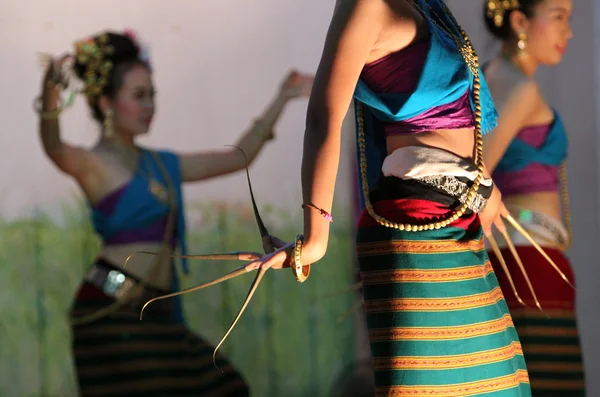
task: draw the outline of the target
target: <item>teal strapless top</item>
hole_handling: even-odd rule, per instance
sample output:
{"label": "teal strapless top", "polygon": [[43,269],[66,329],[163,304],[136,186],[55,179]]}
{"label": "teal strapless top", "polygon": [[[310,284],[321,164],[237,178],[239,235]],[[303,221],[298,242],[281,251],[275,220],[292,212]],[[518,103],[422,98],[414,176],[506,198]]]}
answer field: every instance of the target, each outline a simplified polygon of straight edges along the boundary
{"label": "teal strapless top", "polygon": [[495,171],[506,172],[511,172],[520,171],[532,164],[540,164],[550,166],[558,166],[566,160],[568,151],[568,139],[565,127],[559,114],[553,108],[554,116],[554,120],[547,135],[543,145],[539,147],[533,146],[518,138],[513,139],[504,154]]}
{"label": "teal strapless top", "polygon": [[[157,224],[162,226],[162,231],[158,237],[152,236],[156,242],[162,242],[166,220],[170,209],[168,204],[161,202],[150,192],[147,180],[143,178],[138,169],[126,186],[119,190],[118,197],[114,197],[115,202],[110,211],[103,210],[97,206],[91,208],[91,220],[96,231],[105,242],[109,242],[117,237],[121,236],[120,242],[135,242],[131,236],[142,236],[155,228]],[[177,209],[174,236],[174,241],[182,255],[187,255],[186,236],[186,231],[182,190],[182,179],[178,155],[167,151],[159,151],[158,154],[168,173],[175,188]],[[151,175],[166,187],[167,185],[158,165],[157,165],[149,151],[143,150],[140,156],[140,164],[150,164],[142,171]],[[183,315],[181,302],[177,296],[173,314],[177,321],[183,322]],[[176,270],[174,271],[172,289],[177,292],[180,288]],[[182,258],[181,262],[184,273],[189,272],[187,260]],[[141,162],[144,157],[147,161]]]}

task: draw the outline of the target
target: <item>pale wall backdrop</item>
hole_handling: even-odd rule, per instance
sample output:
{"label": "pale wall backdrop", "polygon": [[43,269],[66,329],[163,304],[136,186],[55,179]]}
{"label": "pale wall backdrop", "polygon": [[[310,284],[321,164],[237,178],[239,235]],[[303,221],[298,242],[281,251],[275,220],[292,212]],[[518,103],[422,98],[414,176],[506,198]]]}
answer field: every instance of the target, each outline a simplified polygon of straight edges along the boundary
{"label": "pale wall backdrop", "polygon": [[[333,1],[304,0],[300,1],[280,0],[231,1],[209,0],[174,0],[167,2],[156,0],[57,0],[49,1],[27,0],[1,0],[0,5],[0,50],[3,55],[0,61],[0,121],[3,132],[0,138],[0,193],[0,210],[6,217],[28,212],[35,205],[47,205],[76,192],[76,185],[58,172],[43,155],[37,136],[37,121],[32,108],[33,99],[39,92],[41,73],[36,56],[38,52],[61,53],[72,50],[73,41],[107,28],[118,30],[131,27],[150,48],[158,93],[158,110],[149,136],[140,140],[145,144],[181,150],[196,150],[218,148],[234,143],[237,138],[265,108],[290,67],[313,73],[316,69],[324,37],[333,7]],[[266,147],[252,168],[253,182],[260,202],[278,204],[297,210],[300,203],[300,160],[307,100],[301,99],[290,104],[278,125],[277,139]],[[61,117],[63,136],[70,142],[90,145],[98,138],[97,125],[91,120],[84,100],[79,98],[75,106]],[[243,173],[186,187],[187,198],[247,198]],[[343,158],[340,182],[342,187],[348,185],[348,155]],[[348,203],[348,195],[339,193],[337,198]]]}

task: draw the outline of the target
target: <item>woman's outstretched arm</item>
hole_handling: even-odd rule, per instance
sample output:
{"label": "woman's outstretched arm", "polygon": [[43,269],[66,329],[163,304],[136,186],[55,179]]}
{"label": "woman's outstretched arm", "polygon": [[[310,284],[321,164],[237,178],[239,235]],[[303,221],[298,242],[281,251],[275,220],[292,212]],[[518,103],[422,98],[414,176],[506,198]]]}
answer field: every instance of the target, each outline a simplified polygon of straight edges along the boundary
{"label": "woman's outstretched arm", "polygon": [[[264,112],[256,121],[249,130],[240,137],[235,145],[243,150],[249,163],[253,162],[267,141],[273,138],[273,129],[283,112],[288,102],[295,98],[309,96],[313,81],[312,76],[301,74],[292,70],[285,78],[277,94]],[[221,150],[203,151],[179,155],[183,181],[198,181],[231,173],[243,169],[246,165],[244,156],[235,148],[229,148]]]}

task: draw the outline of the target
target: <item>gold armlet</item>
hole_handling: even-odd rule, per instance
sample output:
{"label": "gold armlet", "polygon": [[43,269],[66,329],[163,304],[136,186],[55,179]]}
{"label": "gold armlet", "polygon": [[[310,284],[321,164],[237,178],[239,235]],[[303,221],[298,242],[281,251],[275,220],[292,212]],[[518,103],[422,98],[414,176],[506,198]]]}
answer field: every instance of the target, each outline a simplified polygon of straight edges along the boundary
{"label": "gold armlet", "polygon": [[274,135],[272,129],[267,128],[261,120],[256,120],[252,128],[252,134],[260,139],[264,141],[268,141],[274,139]]}

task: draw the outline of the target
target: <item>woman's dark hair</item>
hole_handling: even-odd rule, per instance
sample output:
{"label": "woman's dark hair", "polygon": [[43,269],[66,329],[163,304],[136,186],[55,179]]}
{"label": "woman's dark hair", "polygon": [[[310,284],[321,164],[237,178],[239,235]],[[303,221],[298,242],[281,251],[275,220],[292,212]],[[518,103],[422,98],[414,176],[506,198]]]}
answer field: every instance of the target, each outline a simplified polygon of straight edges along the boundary
{"label": "woman's dark hair", "polygon": [[[106,32],[90,38],[89,42],[98,47],[103,53],[102,64],[105,65],[108,61],[112,65],[104,77],[105,83],[97,94],[92,96],[88,95],[88,103],[92,110],[92,114],[95,119],[100,122],[104,120],[104,116],[99,106],[98,101],[100,97],[105,95],[111,99],[115,97],[123,82],[124,75],[131,70],[134,66],[142,65],[149,68],[148,64],[140,58],[140,48],[136,42],[128,35],[110,32]],[[100,77],[99,70],[89,71],[90,62],[84,57],[79,59],[76,54],[73,68],[76,75],[86,84],[89,73],[94,73],[96,82]],[[109,52],[103,51],[109,47]]]}
{"label": "woman's dark hair", "polygon": [[519,6],[518,8],[506,10],[503,16],[501,26],[497,26],[493,16],[488,15],[488,4],[489,0],[484,0],[484,18],[488,31],[497,38],[501,40],[508,40],[514,35],[510,23],[510,16],[513,11],[521,11],[526,17],[531,18],[533,15],[533,11],[535,6],[544,1],[545,0],[518,0]]}

